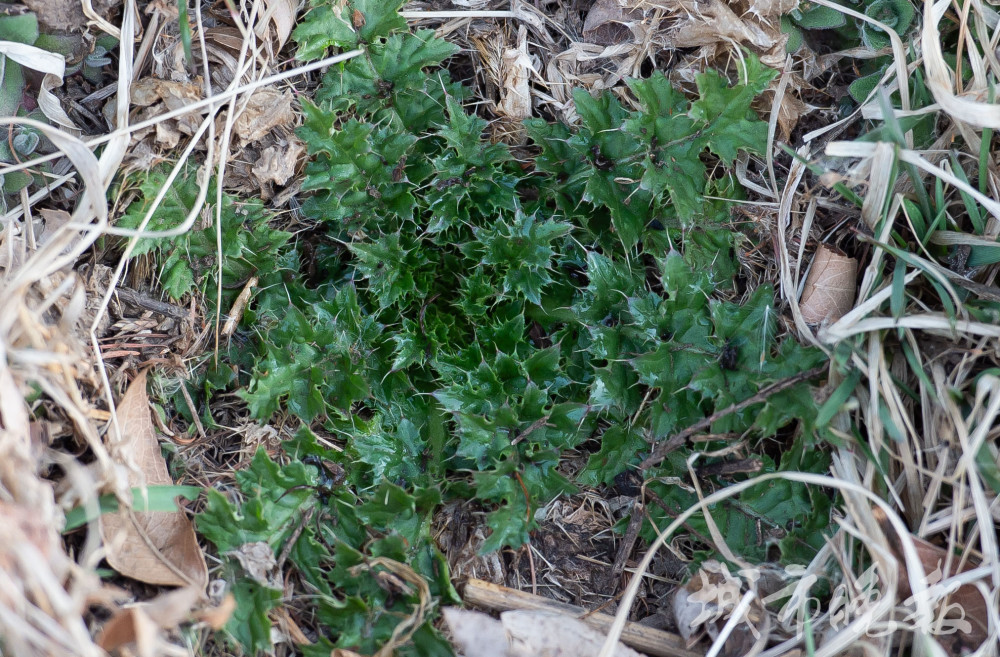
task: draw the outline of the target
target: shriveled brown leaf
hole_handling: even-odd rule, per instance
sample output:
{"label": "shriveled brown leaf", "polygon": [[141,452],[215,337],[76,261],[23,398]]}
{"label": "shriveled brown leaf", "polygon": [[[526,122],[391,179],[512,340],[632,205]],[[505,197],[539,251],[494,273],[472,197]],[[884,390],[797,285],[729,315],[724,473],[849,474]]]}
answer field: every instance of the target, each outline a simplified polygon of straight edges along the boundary
{"label": "shriveled brown leaf", "polygon": [[748,11],[753,14],[769,22],[778,22],[782,16],[796,9],[799,4],[799,0],[751,0]]}
{"label": "shriveled brown leaf", "polygon": [[[989,635],[989,623],[988,602],[973,583],[962,585],[949,596],[946,602],[948,606],[943,627],[952,631],[941,633],[936,639],[955,656],[969,654],[983,644]],[[911,534],[908,538],[912,541],[924,571],[931,579],[926,584],[934,584],[957,573],[963,573],[977,568],[980,564],[973,560],[968,560],[958,568],[958,556],[952,556],[951,562],[954,572],[942,572],[948,560],[948,550]],[[871,512],[885,534],[892,552],[899,564],[897,587],[897,598],[901,604],[913,596],[911,587],[901,541],[882,508],[876,507]]]}
{"label": "shriveled brown leaf", "polygon": [[303,143],[296,139],[291,139],[284,145],[276,145],[268,147],[261,153],[260,157],[251,170],[254,176],[261,185],[269,182],[278,185],[285,185],[295,174],[296,167],[305,150]]}
{"label": "shriveled brown leaf", "polygon": [[147,107],[162,101],[171,112],[201,99],[201,89],[200,78],[193,82],[179,82],[147,77],[134,82],[130,90],[132,104],[141,107]]}
{"label": "shriveled brown leaf", "polygon": [[161,594],[149,602],[120,610],[106,623],[97,641],[98,645],[109,652],[130,644],[136,644],[136,653],[141,657],[152,657],[157,654],[156,643],[162,632],[173,629],[190,617],[192,609],[203,596],[200,590],[189,587]]}
{"label": "shriveled brown leaf", "polygon": [[272,581],[271,575],[277,563],[272,549],[266,541],[258,541],[244,544],[237,550],[230,552],[228,556],[233,556],[237,558],[247,575],[259,584],[266,587],[274,587],[276,582]]}
{"label": "shriveled brown leaf", "polygon": [[618,44],[632,39],[632,33],[626,24],[642,19],[642,11],[636,8],[633,3],[627,2],[625,7],[617,0],[597,0],[590,9],[585,20],[582,33],[584,39],[588,42],[606,46]]}
{"label": "shriveled brown leaf", "polygon": [[273,129],[280,126],[291,126],[295,120],[295,115],[292,109],[292,102],[293,98],[291,92],[280,92],[274,89],[263,88],[254,92],[244,110],[236,119],[234,126],[234,132],[244,145],[261,139]]}
{"label": "shriveled brown leaf", "polygon": [[[107,559],[110,565],[121,574],[147,583],[169,586],[193,586],[204,589],[208,579],[206,563],[190,520],[183,511],[167,512],[135,512],[124,510],[101,516],[101,534],[107,548]],[[144,370],[132,383],[118,405],[118,418],[123,438],[121,442],[111,446],[111,452],[118,461],[129,466],[129,484],[133,487],[148,485],[169,485],[173,483],[162,455],[152,420],[145,388],[147,375]]]}
{"label": "shriveled brown leaf", "polygon": [[[24,4],[36,14],[46,33],[51,29],[55,30],[82,33],[87,29],[87,19],[83,11],[79,0],[25,0]],[[116,0],[94,0],[92,4],[96,12],[105,17],[110,13],[110,9],[121,4]]]}
{"label": "shriveled brown leaf", "polygon": [[813,263],[805,283],[800,303],[800,309],[804,320],[811,324],[836,321],[849,311],[853,305],[855,295],[858,264],[856,259],[847,256],[826,245],[821,245],[814,257]]}
{"label": "shriveled brown leaf", "polygon": [[271,612],[274,619],[281,632],[285,635],[290,642],[295,645],[312,645],[313,642],[306,636],[285,607],[279,607]]}
{"label": "shriveled brown leaf", "polygon": [[674,29],[670,37],[673,47],[697,47],[732,42],[744,44],[763,50],[770,50],[780,38],[780,32],[776,26],[769,31],[756,22],[742,19],[725,3],[720,0],[710,0],[706,7],[699,3],[697,13],[691,14]]}
{"label": "shriveled brown leaf", "polygon": [[236,608],[236,601],[233,593],[227,593],[218,606],[205,608],[197,614],[199,620],[205,623],[213,630],[221,630],[228,622]]}
{"label": "shriveled brown leaf", "polygon": [[786,93],[782,98],[778,113],[777,124],[782,136],[785,141],[789,140],[792,132],[801,117],[807,113],[810,109],[808,105],[792,94]]}

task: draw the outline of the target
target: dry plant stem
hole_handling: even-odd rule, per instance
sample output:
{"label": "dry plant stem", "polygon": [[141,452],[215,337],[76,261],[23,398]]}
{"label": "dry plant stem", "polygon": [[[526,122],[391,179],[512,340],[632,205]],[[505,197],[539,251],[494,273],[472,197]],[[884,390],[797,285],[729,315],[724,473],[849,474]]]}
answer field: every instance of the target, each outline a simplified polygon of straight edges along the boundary
{"label": "dry plant stem", "polygon": [[[514,610],[545,611],[558,613],[573,617],[600,631],[607,631],[614,617],[605,614],[591,612],[579,607],[476,579],[470,579],[462,589],[462,599],[469,605],[499,612]],[[683,637],[635,623],[627,623],[621,637],[622,643],[655,657],[701,657],[701,653],[687,649]]]}
{"label": "dry plant stem", "polygon": [[769,397],[792,386],[820,375],[829,369],[827,365],[822,365],[781,380],[766,387],[751,397],[717,412],[682,431],[656,447],[648,458],[644,460],[640,466],[643,470],[656,466],[669,454],[681,446],[694,435],[707,429],[718,420],[733,413],[741,411],[753,405],[764,401]]}
{"label": "dry plant stem", "polygon": [[529,563],[531,582],[532,594],[537,596],[537,585],[536,570],[532,550],[532,546],[529,544],[525,544]]}

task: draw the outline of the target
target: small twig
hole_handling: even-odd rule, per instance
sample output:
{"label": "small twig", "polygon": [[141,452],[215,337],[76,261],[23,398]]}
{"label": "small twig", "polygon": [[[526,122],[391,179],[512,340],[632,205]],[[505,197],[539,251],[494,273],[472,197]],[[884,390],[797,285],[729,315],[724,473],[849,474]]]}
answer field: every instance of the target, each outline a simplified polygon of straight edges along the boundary
{"label": "small twig", "polygon": [[620,544],[608,578],[608,586],[615,586],[616,581],[623,573],[627,560],[633,549],[638,538],[644,517],[645,511],[643,504],[637,499],[632,506],[630,520],[623,538]]}
{"label": "small twig", "polygon": [[198,414],[197,408],[190,394],[187,389],[184,381],[182,381],[180,387],[183,397],[188,407],[197,430],[202,439],[208,438]]}
{"label": "small twig", "polygon": [[310,507],[302,516],[299,522],[286,542],[280,554],[275,567],[275,572],[280,573],[284,564],[288,558],[292,549],[304,530],[305,526],[307,525],[315,511],[315,507]]}
{"label": "small twig", "polygon": [[675,435],[666,442],[657,446],[649,457],[643,461],[640,467],[644,470],[655,466],[665,459],[667,455],[681,446],[692,436],[708,428],[713,424],[724,417],[743,410],[753,405],[764,401],[769,397],[792,386],[820,375],[828,369],[828,365],[822,365],[773,383],[747,399],[716,412]]}
{"label": "small twig", "polygon": [[726,476],[739,473],[755,473],[760,471],[763,466],[763,460],[757,456],[735,461],[723,461],[706,465],[695,469],[699,478],[710,476]]}
{"label": "small twig", "polygon": [[188,315],[187,310],[179,306],[153,299],[133,290],[122,287],[117,287],[114,294],[118,300],[125,304],[151,311],[158,314],[176,319],[187,319]]}
{"label": "small twig", "polygon": [[512,440],[511,445],[515,445],[524,440],[529,435],[536,430],[544,426],[547,427],[552,427],[546,422],[550,419],[551,415],[547,415],[537,420]]}

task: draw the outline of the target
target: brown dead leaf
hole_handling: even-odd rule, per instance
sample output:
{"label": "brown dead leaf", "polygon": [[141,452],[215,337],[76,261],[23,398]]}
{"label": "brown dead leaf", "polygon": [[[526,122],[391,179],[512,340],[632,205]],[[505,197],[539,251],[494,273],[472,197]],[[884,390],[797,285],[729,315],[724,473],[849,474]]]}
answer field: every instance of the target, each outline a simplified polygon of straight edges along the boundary
{"label": "brown dead leaf", "polygon": [[637,9],[628,2],[629,6],[625,7],[617,0],[597,0],[592,6],[587,15],[582,32],[583,37],[587,42],[607,46],[619,44],[632,38],[632,33],[626,24],[642,19],[642,11]]}
{"label": "brown dead leaf", "polygon": [[[942,604],[947,605],[942,627],[951,631],[941,633],[935,638],[956,656],[972,653],[989,637],[989,623],[988,602],[973,583],[958,587]],[[911,534],[910,538],[913,542],[924,571],[929,577],[927,584],[932,585],[955,574],[970,571],[980,566],[979,562],[968,560],[954,572],[942,572],[948,559],[948,550]],[[876,506],[872,512],[887,538],[891,551],[899,564],[897,588],[897,600],[902,604],[912,597],[912,593],[901,540],[882,509]],[[959,557],[952,556],[952,569],[958,565]]]}
{"label": "brown dead leaf", "polygon": [[728,42],[742,43],[761,50],[769,50],[774,46],[780,34],[775,27],[774,34],[769,34],[755,22],[741,19],[728,5],[720,0],[710,0],[706,7],[699,4],[697,14],[691,14],[687,20],[681,22],[671,33],[671,45],[675,47],[696,47]]}
{"label": "brown dead leaf", "polygon": [[858,264],[856,259],[849,257],[826,245],[821,245],[815,254],[812,266],[807,277],[800,302],[800,309],[804,320],[808,323],[835,322],[853,307]]}
{"label": "brown dead leaf", "polygon": [[233,593],[227,593],[218,606],[205,608],[197,614],[199,620],[205,623],[214,630],[220,630],[227,624],[236,607],[236,601]]}
{"label": "brown dead leaf", "polygon": [[[267,8],[261,24],[266,27],[273,25],[277,42],[276,52],[285,44],[295,24],[295,19],[297,11],[297,2],[293,0],[265,0]],[[258,35],[264,37],[265,29]]]}
{"label": "brown dead leaf", "polygon": [[272,88],[263,88],[254,92],[244,110],[236,119],[234,126],[234,131],[244,145],[261,139],[277,126],[288,126],[294,123],[295,115],[292,109],[293,95],[289,92],[282,93]]}
{"label": "brown dead leaf", "polygon": [[[183,511],[167,512],[135,512],[126,510],[101,516],[101,534],[107,549],[107,559],[110,565],[121,574],[147,583],[168,586],[192,586],[203,589],[207,583],[207,566],[190,520]],[[129,466],[129,483],[132,487],[173,484],[161,452],[152,420],[145,388],[147,375],[144,370],[132,383],[118,404],[118,418],[123,438],[121,442],[110,446],[113,455],[119,462]]]}
{"label": "brown dead leaf", "polygon": [[796,9],[799,4],[799,0],[751,0],[748,11],[766,21],[771,22],[776,22],[780,20],[780,17]]}
{"label": "brown dead leaf", "polygon": [[171,112],[201,99],[201,90],[200,77],[194,82],[178,82],[148,77],[144,77],[132,84],[130,92],[132,104],[141,107],[147,107],[162,101]]}
{"label": "brown dead leaf", "polygon": [[130,644],[135,644],[138,657],[153,657],[159,653],[156,646],[161,633],[175,628],[190,617],[192,609],[202,597],[202,591],[189,587],[162,594],[148,602],[120,610],[106,623],[97,640],[98,645],[109,652]]}
{"label": "brown dead leaf", "polygon": [[[60,210],[43,209],[39,211],[41,221],[37,218],[32,224],[32,228],[34,236],[34,249],[29,248],[29,241],[24,234],[16,234],[12,231],[5,231],[0,237],[0,269],[15,270],[36,250],[48,242],[60,228],[71,220],[70,213]],[[5,236],[11,239],[11,249],[3,242]]]}
{"label": "brown dead leaf", "polygon": [[[672,611],[680,633],[690,648],[707,634],[710,639],[716,640],[743,596],[743,581],[730,573],[726,564],[713,560],[707,560],[685,586],[677,590],[672,601]],[[768,634],[770,623],[767,614],[759,600],[755,600],[725,641],[719,654],[723,657],[736,657],[740,655],[755,654],[755,643]]]}
{"label": "brown dead leaf", "polygon": [[792,132],[801,117],[810,111],[810,107],[797,97],[787,92],[782,98],[778,113],[777,123],[783,139],[787,142],[790,138]]}
{"label": "brown dead leaf", "polygon": [[271,611],[272,616],[283,635],[287,637],[290,642],[295,645],[312,645],[312,641],[306,636],[298,625],[291,616],[286,607],[279,607]]}

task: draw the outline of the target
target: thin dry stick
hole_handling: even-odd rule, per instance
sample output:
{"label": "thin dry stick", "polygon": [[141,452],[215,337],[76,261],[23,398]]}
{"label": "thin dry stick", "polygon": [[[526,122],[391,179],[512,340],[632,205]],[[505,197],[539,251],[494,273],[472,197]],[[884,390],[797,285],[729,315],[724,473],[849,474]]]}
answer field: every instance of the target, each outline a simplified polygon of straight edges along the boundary
{"label": "thin dry stick", "polygon": [[801,382],[811,379],[823,373],[828,369],[828,365],[822,365],[778,381],[766,387],[748,399],[730,406],[709,416],[675,435],[668,441],[657,446],[652,453],[640,466],[644,470],[659,464],[667,455],[681,446],[692,436],[708,428],[718,420],[729,415],[743,410],[757,403],[764,401],[771,396]]}
{"label": "thin dry stick", "polygon": [[609,575],[609,585],[614,585],[616,580],[620,577],[624,570],[628,558],[636,544],[645,514],[645,509],[643,505],[640,501],[636,500],[633,505],[631,512],[631,517],[624,536],[621,542]]}

